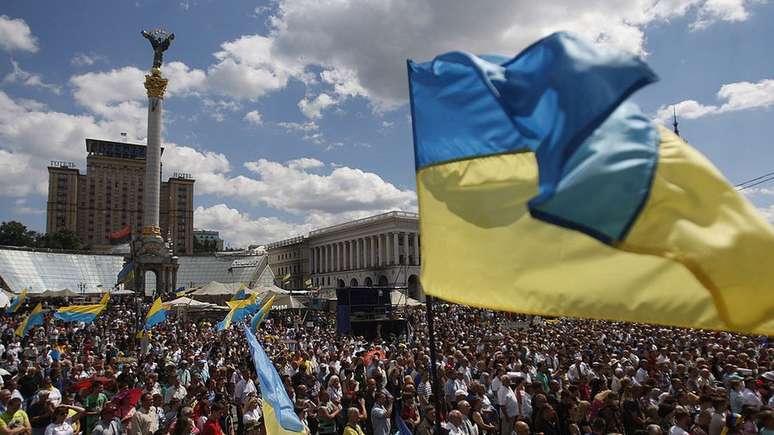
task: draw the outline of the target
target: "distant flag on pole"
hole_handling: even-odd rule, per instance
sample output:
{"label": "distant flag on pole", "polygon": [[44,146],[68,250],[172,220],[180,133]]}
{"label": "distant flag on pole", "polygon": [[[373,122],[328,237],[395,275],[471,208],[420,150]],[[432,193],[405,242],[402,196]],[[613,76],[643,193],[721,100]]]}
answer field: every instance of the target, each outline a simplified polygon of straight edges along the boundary
{"label": "distant flag on pole", "polygon": [[312,286],[312,280],[311,278],[307,278],[304,283],[305,284],[305,288],[311,288]]}
{"label": "distant flag on pole", "polygon": [[261,322],[264,320],[271,308],[277,295],[272,295],[269,299],[260,309],[255,315],[252,319],[251,322],[250,328],[252,331],[256,331]]}
{"label": "distant flag on pole", "polygon": [[134,263],[130,261],[124,265],[122,269],[119,273],[117,277],[117,283],[119,284],[126,283],[133,279],[134,275]]}
{"label": "distant flag on pole", "polygon": [[259,386],[263,400],[263,415],[267,435],[281,435],[300,434],[304,433],[304,427],[294,410],[294,406],[287,393],[283,383],[276,369],[249,328],[245,328],[245,333],[259,380]]}
{"label": "distant flag on pole", "polygon": [[723,177],[706,158],[666,128],[658,126],[626,99],[658,77],[641,59],[615,49],[595,45],[567,33],[556,33],[534,43],[513,59],[456,52],[444,54],[427,63],[408,62],[408,69],[420,220],[422,264],[421,283],[427,293],[452,302],[531,314],[620,320],[774,335],[774,229]]}
{"label": "distant flag on pole", "polygon": [[27,297],[28,290],[25,288],[15,297],[14,297],[9,305],[6,309],[6,314],[12,314],[18,311]]}
{"label": "distant flag on pole", "polygon": [[35,307],[25,319],[20,323],[14,333],[19,337],[25,337],[30,330],[35,326],[42,325],[45,313],[40,302]]}

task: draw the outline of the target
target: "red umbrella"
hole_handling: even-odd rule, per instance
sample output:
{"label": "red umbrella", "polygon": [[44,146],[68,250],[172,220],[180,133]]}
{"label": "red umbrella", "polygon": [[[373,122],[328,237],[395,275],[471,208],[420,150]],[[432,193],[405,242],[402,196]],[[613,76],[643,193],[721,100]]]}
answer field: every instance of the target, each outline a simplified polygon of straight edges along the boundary
{"label": "red umbrella", "polygon": [[142,389],[138,388],[126,389],[119,391],[113,399],[112,402],[116,404],[118,408],[119,417],[122,419],[128,414],[130,410],[134,408],[142,395]]}
{"label": "red umbrella", "polygon": [[97,376],[98,377],[94,377],[82,380],[72,385],[72,391],[80,391],[84,389],[90,390],[93,386],[94,382],[98,382],[104,385],[111,383],[113,379],[105,377],[101,377]]}

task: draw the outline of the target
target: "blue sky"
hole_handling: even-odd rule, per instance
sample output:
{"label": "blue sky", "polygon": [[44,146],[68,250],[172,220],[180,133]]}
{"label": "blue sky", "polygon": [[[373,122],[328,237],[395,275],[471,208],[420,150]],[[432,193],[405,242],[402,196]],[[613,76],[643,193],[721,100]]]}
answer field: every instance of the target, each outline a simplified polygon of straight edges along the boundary
{"label": "blue sky", "polygon": [[[145,101],[142,77],[152,61],[152,51],[139,31],[162,25],[177,35],[164,60],[170,86],[165,105],[165,176],[180,170],[196,176],[195,226],[220,230],[232,245],[271,241],[321,226],[393,209],[416,209],[410,122],[406,104],[405,59],[427,60],[450,49],[512,56],[534,40],[557,30],[566,30],[643,55],[662,79],[633,97],[645,111],[663,122],[671,104],[677,104],[681,133],[712,160],[735,183],[774,170],[772,107],[774,103],[774,57],[768,41],[774,40],[774,4],[756,0],[600,0],[589,5],[571,0],[557,0],[544,5],[526,1],[357,0],[353,1],[278,0],[266,3],[252,1],[168,0],[49,2],[6,0],[0,7],[0,220],[19,219],[38,231],[44,229],[48,160],[67,160],[85,168],[85,136],[119,140],[121,131],[137,142],[145,140]],[[768,218],[774,216],[774,191],[763,185],[748,195]]]}

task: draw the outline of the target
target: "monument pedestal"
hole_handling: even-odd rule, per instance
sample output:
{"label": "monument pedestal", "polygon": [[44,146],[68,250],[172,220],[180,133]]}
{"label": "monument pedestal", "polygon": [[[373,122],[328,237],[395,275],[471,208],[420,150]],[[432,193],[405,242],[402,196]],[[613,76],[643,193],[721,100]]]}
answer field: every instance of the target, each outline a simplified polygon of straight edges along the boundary
{"label": "monument pedestal", "polygon": [[154,291],[154,296],[162,296],[174,292],[176,288],[177,272],[179,266],[178,257],[174,256],[170,245],[164,242],[159,231],[149,230],[147,226],[143,231],[143,236],[131,242],[131,258],[127,259],[133,261],[135,273],[132,285],[134,291],[142,295],[146,293],[145,282],[146,271],[154,273],[156,280],[156,285]]}

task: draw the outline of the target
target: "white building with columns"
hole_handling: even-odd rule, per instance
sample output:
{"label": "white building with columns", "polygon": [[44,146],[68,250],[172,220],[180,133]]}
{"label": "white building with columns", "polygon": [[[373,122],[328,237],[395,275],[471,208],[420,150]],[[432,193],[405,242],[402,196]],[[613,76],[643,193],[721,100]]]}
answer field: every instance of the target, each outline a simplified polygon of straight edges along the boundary
{"label": "white building with columns", "polygon": [[[300,246],[308,252],[308,270],[313,286],[325,289],[332,289],[346,287],[371,286],[407,288],[409,296],[419,299],[423,298],[418,279],[420,270],[420,243],[418,214],[409,212],[394,211],[311,231]],[[284,245],[278,242],[267,246],[270,257],[274,254],[272,247]]]}

